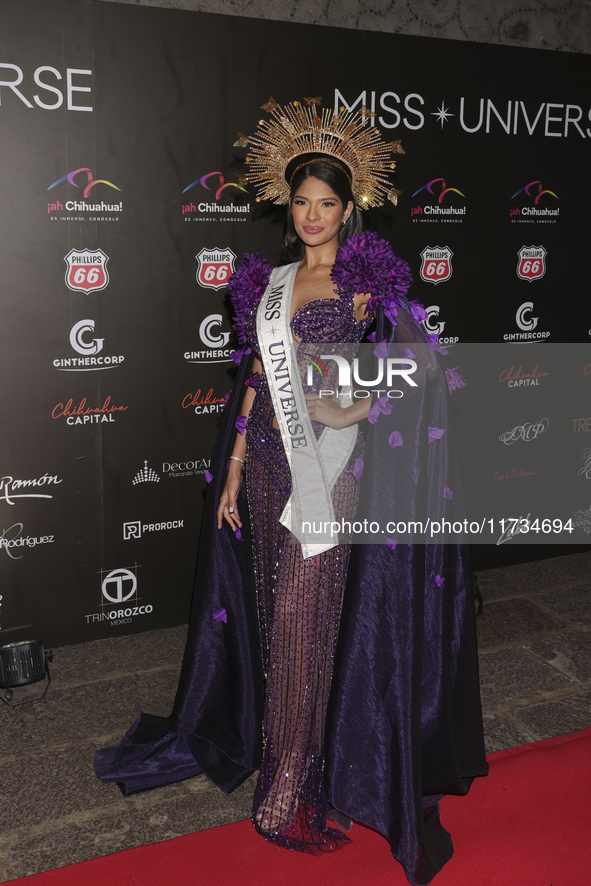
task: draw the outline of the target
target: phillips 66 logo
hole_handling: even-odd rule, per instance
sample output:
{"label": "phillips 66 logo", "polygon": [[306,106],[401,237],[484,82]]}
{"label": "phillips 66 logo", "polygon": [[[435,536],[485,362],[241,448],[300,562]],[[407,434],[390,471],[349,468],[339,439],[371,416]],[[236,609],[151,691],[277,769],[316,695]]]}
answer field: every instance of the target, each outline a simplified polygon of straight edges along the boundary
{"label": "phillips 66 logo", "polygon": [[64,258],[67,265],[65,280],[66,284],[71,290],[86,293],[105,289],[110,281],[107,269],[108,256],[100,249],[96,250],[76,250],[72,249]]}
{"label": "phillips 66 logo", "polygon": [[452,265],[451,261],[453,254],[450,248],[446,246],[442,247],[437,246],[435,247],[427,247],[421,252],[422,262],[420,272],[421,278],[426,282],[437,284],[449,280],[452,274]]}
{"label": "phillips 66 logo", "polygon": [[228,280],[234,271],[234,264],[236,257],[235,253],[229,248],[221,249],[216,248],[212,249],[208,249],[204,248],[196,257],[198,264],[196,279],[200,286],[217,290],[225,288]]}
{"label": "phillips 66 logo", "polygon": [[518,251],[518,260],[516,272],[518,277],[529,282],[542,278],[546,270],[545,258],[547,253],[543,246],[523,246]]}

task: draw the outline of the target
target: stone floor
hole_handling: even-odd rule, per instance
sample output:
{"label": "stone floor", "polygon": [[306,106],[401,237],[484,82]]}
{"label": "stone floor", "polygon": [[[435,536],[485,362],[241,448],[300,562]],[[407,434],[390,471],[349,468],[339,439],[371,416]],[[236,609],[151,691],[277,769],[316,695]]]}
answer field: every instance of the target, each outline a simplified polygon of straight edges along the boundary
{"label": "stone floor", "polygon": [[[186,630],[182,627],[56,649],[50,691],[42,703],[0,711],[0,882],[241,819],[250,814],[252,778],[228,798],[202,776],[179,784],[124,799],[115,785],[103,785],[93,776],[92,761],[96,748],[117,742],[140,710],[167,716],[175,689]],[[483,615],[478,619],[481,681],[488,752],[591,726],[591,552],[481,572],[477,578],[485,602]]]}

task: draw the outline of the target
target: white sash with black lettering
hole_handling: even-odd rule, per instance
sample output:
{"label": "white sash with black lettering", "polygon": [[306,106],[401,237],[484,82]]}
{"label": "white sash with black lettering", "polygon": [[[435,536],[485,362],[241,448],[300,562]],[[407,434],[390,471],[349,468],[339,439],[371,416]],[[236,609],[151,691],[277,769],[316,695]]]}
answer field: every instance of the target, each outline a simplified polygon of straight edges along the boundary
{"label": "white sash with black lettering", "polygon": [[[338,545],[338,535],[334,530],[335,515],[331,495],[331,491],[353,452],[357,436],[357,424],[338,430],[326,427],[317,441],[308,411],[296,358],[297,348],[293,341],[290,325],[291,300],[298,262],[274,269],[257,313],[257,332],[261,355],[286,456],[291,472],[292,492],[279,521],[289,529],[302,545],[302,555],[305,560]],[[339,400],[342,406],[348,406],[352,401],[349,392],[340,391]]]}

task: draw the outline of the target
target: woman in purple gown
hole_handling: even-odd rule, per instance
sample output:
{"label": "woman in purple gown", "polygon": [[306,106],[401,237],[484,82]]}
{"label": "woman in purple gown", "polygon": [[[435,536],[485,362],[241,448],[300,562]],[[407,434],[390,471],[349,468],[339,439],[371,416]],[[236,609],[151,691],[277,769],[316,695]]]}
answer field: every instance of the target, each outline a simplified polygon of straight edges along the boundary
{"label": "woman in purple gown", "polygon": [[[187,646],[173,713],[166,719],[141,714],[118,747],[98,751],[95,769],[102,780],[118,782],[126,794],[186,778],[202,771],[228,793],[259,767],[252,822],[260,834],[284,847],[315,853],[338,849],[349,837],[326,822],[328,817],[359,820],[384,834],[412,884],[428,884],[454,851],[449,834],[440,826],[438,800],[443,793],[465,794],[474,776],[486,774],[479,695],[472,582],[467,550],[458,545],[377,544],[349,545],[335,537],[315,539],[304,534],[302,517],[323,513],[343,521],[375,512],[395,514],[397,502],[422,502],[435,520],[448,506],[452,440],[445,375],[428,356],[423,385],[395,406],[321,396],[311,377],[299,369],[334,342],[349,361],[375,317],[377,341],[427,345],[421,306],[407,301],[410,270],[376,234],[362,234],[359,208],[397,198],[386,177],[399,144],[385,145],[359,114],[316,112],[316,99],[282,108],[271,100],[272,123],[251,139],[250,176],[262,196],[289,205],[285,246],[292,264],[273,270],[260,255],[246,255],[229,284],[243,357],[212,459]],[[337,390],[336,364],[330,363],[321,388]],[[356,423],[368,416],[370,421],[365,447]],[[441,439],[431,447],[433,426]]]}

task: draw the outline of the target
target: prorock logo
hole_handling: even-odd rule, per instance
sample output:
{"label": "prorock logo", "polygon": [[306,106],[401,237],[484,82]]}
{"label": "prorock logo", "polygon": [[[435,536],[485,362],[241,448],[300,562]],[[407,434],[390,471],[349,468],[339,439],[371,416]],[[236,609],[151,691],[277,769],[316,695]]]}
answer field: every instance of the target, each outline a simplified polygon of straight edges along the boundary
{"label": "prorock logo", "polygon": [[107,268],[108,257],[101,249],[93,250],[77,250],[73,249],[64,257],[67,267],[65,279],[67,287],[76,292],[88,293],[105,289],[109,282],[109,276]]}

